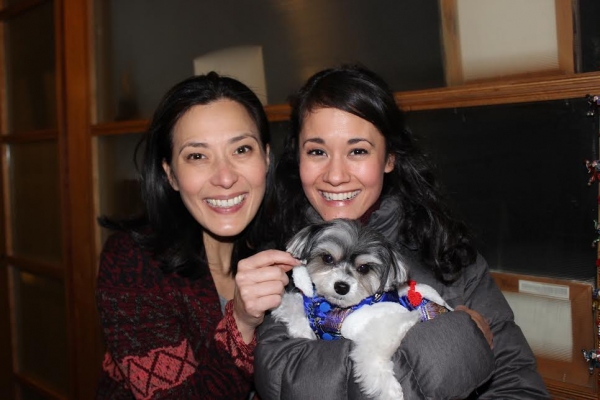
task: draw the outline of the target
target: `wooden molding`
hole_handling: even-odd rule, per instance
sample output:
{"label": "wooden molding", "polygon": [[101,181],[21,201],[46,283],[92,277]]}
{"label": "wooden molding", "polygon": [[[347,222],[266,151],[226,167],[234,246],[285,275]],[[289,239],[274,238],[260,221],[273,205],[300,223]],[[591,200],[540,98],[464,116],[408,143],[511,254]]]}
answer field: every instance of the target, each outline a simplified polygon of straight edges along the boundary
{"label": "wooden molding", "polygon": [[555,0],[556,20],[557,40],[559,71],[566,73],[575,73],[574,64],[574,36],[573,17],[574,13],[572,0]]}
{"label": "wooden molding", "polygon": [[277,105],[269,105],[265,106],[265,111],[270,122],[276,122],[289,120],[291,111],[291,108],[286,104],[281,104]]}
{"label": "wooden molding", "polygon": [[91,134],[94,136],[115,135],[133,133],[138,133],[143,132],[147,129],[150,122],[149,120],[133,120],[129,121],[124,121],[101,123],[96,124],[91,126]]}
{"label": "wooden molding", "polygon": [[395,94],[396,101],[400,108],[406,111],[412,111],[436,109],[517,103],[577,98],[584,97],[588,94],[595,94],[600,93],[600,71],[591,73],[560,75],[546,78],[542,80],[535,78],[509,80],[491,83],[468,84],[458,87],[451,87],[405,92],[399,92]]}
{"label": "wooden molding", "polygon": [[445,74],[446,86],[455,86],[463,83],[462,59],[461,55],[460,40],[457,23],[457,0],[439,0],[440,16],[441,20],[440,22],[442,41],[442,51]]}
{"label": "wooden molding", "polygon": [[[537,78],[526,78],[464,85],[460,86],[401,92],[395,92],[395,98],[398,105],[403,111],[412,111],[479,106],[540,101],[564,99],[581,98],[589,94],[600,94],[600,72],[548,76],[543,79]],[[110,122],[96,124],[91,127],[91,135],[96,136],[144,132],[149,124],[149,120],[135,120],[131,121]],[[276,122],[289,120],[291,110],[289,105],[285,104],[264,106],[270,122]]]}
{"label": "wooden molding", "polygon": [[70,358],[70,389],[68,397],[75,399],[93,399],[98,380],[103,352],[102,341],[94,294],[96,274],[95,219],[92,155],[92,142],[90,133],[91,119],[92,91],[90,85],[90,34],[92,21],[90,11],[93,2],[77,0],[60,0],[61,14],[60,34],[56,35],[66,50],[61,55],[63,62],[62,77],[65,95],[63,99],[65,112],[59,141],[63,160],[63,226],[65,249],[65,278]]}
{"label": "wooden molding", "polygon": [[64,278],[64,269],[60,263],[55,263],[45,262],[14,256],[6,256],[6,263],[10,266],[16,267],[18,270],[45,277],[58,280],[62,282]]}

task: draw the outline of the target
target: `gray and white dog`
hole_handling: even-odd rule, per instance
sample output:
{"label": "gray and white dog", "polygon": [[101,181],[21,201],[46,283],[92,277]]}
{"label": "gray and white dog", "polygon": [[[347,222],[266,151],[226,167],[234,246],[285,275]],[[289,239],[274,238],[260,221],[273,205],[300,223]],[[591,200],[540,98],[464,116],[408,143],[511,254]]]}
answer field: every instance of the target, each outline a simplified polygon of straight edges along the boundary
{"label": "gray and white dog", "polygon": [[275,319],[286,324],[291,337],[311,339],[335,339],[341,337],[352,340],[355,344],[350,356],[354,363],[354,375],[363,392],[370,397],[381,399],[404,399],[401,386],[395,378],[391,358],[398,348],[407,331],[422,318],[422,312],[417,309],[410,311],[398,299],[407,296],[411,290],[442,308],[451,309],[432,287],[420,284],[407,285],[408,269],[399,250],[377,231],[363,226],[358,222],[346,219],[338,219],[308,226],[296,234],[287,245],[287,251],[297,258],[303,260],[303,264],[293,268],[293,281],[299,291],[285,292],[281,305],[272,312]]}

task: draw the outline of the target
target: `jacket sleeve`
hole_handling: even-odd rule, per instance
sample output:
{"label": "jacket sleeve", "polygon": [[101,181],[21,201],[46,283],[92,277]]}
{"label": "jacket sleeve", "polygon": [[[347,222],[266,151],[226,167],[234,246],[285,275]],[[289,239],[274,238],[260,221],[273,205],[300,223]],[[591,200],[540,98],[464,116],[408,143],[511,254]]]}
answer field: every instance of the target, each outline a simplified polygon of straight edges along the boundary
{"label": "jacket sleeve", "polygon": [[479,312],[490,324],[493,335],[493,349],[495,361],[495,370],[491,379],[474,393],[479,399],[516,399],[521,400],[550,398],[543,381],[536,369],[536,359],[521,330],[515,323],[512,310],[490,274],[486,261],[479,255],[476,264],[469,267],[476,269],[467,275],[471,277],[466,283],[465,290],[465,305],[470,308]]}
{"label": "jacket sleeve", "polygon": [[[208,399],[247,399],[251,386],[254,342],[246,346],[236,328],[230,304],[226,306],[226,316],[212,326],[208,326],[209,312],[202,310],[202,299],[194,299],[192,291],[183,303],[177,290],[165,291],[162,273],[154,272],[140,249],[124,233],[117,236],[109,238],[102,253],[97,281],[96,298],[107,350],[103,366],[110,388],[99,388],[100,398],[113,398],[118,393],[129,392],[137,399],[165,398]],[[188,304],[198,300],[198,307],[192,306],[184,310],[200,310],[196,316],[183,310],[182,303]],[[191,324],[204,328],[200,335],[191,333]]]}
{"label": "jacket sleeve", "polygon": [[258,342],[255,353],[255,369],[254,373],[256,389],[261,400],[278,399],[312,400],[317,398],[336,400],[361,398],[358,388],[353,382],[349,357],[351,342],[345,339],[331,341],[290,338],[285,325],[275,320],[271,315],[267,315],[258,330],[257,337]]}
{"label": "jacket sleeve", "polygon": [[[476,388],[490,378],[494,365],[493,355],[483,335],[465,312],[445,313],[433,320],[415,325],[407,334],[393,358],[395,375],[402,387],[406,399],[438,399],[465,398]],[[348,358],[352,343],[344,339],[332,341],[297,339],[289,338],[286,327],[269,317],[259,329],[257,348],[255,354],[255,382],[260,399],[313,399],[317,398],[338,399],[365,399],[352,375],[352,361]]]}

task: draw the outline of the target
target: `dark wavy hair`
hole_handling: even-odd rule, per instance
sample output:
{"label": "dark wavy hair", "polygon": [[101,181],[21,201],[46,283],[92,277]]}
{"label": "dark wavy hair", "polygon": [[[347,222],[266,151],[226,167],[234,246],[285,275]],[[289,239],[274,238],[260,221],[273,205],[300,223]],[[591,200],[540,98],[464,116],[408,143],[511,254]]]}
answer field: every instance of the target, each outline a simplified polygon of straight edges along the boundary
{"label": "dark wavy hair", "polygon": [[[261,102],[252,90],[237,80],[211,72],[205,75],[194,76],[179,82],[166,93],[155,110],[150,126],[136,147],[134,161],[138,171],[144,210],[143,215],[117,221],[104,217],[99,217],[99,222],[103,227],[129,231],[133,237],[142,247],[150,249],[160,260],[164,271],[168,273],[175,272],[183,276],[196,278],[208,272],[208,268],[203,240],[203,229],[186,208],[179,193],[172,188],[162,165],[163,161],[171,164],[173,148],[173,128],[182,116],[195,105],[206,105],[222,99],[228,99],[236,102],[243,106],[257,126],[263,151],[270,142],[269,124]],[[264,200],[256,216],[246,229],[235,238],[230,271],[234,276],[237,271],[237,262],[255,253],[267,240],[268,231],[264,222]],[[268,173],[265,198],[269,197],[272,190],[273,162],[271,162]]]}
{"label": "dark wavy hair", "polygon": [[373,124],[385,138],[386,152],[395,155],[395,165],[392,172],[385,174],[382,196],[394,196],[399,200],[401,211],[399,223],[399,237],[401,242],[410,247],[418,248],[422,261],[444,282],[450,282],[456,279],[463,268],[473,263],[477,254],[472,244],[467,227],[464,223],[453,218],[441,194],[440,188],[427,158],[418,148],[411,132],[406,128],[403,115],[395,102],[393,94],[384,80],[372,71],[360,66],[353,65],[323,70],[310,77],[303,87],[291,98],[291,129],[286,138],[283,152],[276,169],[276,201],[278,205],[275,223],[280,231],[276,241],[278,246],[283,246],[289,238],[307,224],[306,213],[309,203],[303,194],[299,171],[299,137],[306,115],[315,109],[324,108],[335,108],[355,115]]}

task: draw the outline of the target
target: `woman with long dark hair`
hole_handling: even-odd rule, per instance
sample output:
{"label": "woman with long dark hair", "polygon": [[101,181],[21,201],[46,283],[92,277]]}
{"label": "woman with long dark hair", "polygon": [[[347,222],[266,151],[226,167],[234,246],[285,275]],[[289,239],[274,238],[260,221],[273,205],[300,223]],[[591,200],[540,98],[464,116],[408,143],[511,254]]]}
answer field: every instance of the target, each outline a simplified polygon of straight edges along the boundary
{"label": "woman with long dark hair", "polygon": [[278,305],[288,279],[285,272],[298,261],[283,252],[259,252],[268,240],[263,200],[270,187],[272,165],[268,122],[261,103],[252,91],[237,80],[210,73],[184,80],[168,91],[157,108],[148,130],[138,148],[142,197],[145,208],[141,217],[122,221],[101,218],[101,225],[118,231],[109,237],[102,252],[97,282],[97,302],[107,349],[97,397],[115,399],[135,398],[208,399],[248,399],[252,389],[253,353],[256,342],[254,332],[263,319],[265,311]]}
{"label": "woman with long dark hair", "polygon": [[[438,184],[426,157],[418,148],[386,83],[373,72],[361,67],[349,66],[324,70],[312,76],[292,100],[292,128],[287,138],[283,155],[276,169],[276,225],[279,229],[278,245],[281,249],[293,235],[310,223],[341,218],[354,219],[374,228],[399,245],[408,262],[410,279],[433,286],[456,312],[444,313],[436,318],[418,324],[409,330],[393,359],[395,376],[401,384],[406,399],[427,398],[435,399],[456,398],[533,399],[549,398],[544,384],[536,369],[535,358],[520,329],[515,323],[511,309],[491,277],[487,264],[474,248],[465,224],[454,218],[445,203]],[[285,326],[268,317],[259,329],[255,366],[257,390],[263,399],[343,399],[364,397],[355,381],[350,356],[353,343],[344,339],[333,341],[290,339]]]}

